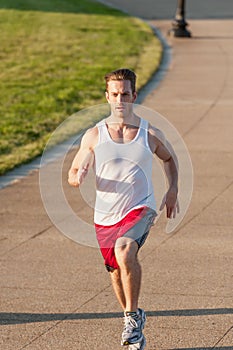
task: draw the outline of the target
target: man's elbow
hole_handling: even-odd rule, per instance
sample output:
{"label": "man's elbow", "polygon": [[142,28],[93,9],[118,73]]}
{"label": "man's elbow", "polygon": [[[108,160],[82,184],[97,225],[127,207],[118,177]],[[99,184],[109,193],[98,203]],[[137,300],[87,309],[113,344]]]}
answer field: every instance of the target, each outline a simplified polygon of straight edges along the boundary
{"label": "man's elbow", "polygon": [[176,157],[173,155],[171,155],[168,159],[164,161],[165,165],[167,163],[171,168],[178,173],[179,169],[179,166],[177,157]]}

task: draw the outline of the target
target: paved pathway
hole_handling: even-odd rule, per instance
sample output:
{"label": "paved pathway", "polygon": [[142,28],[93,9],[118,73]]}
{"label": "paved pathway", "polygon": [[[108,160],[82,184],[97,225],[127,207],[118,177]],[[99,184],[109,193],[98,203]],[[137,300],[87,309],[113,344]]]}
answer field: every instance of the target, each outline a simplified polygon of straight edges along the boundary
{"label": "paved pathway", "polygon": [[[193,34],[193,39],[169,39],[172,52],[172,59],[167,75],[156,90],[151,92],[144,102],[145,106],[156,110],[166,117],[178,130],[184,139],[191,155],[194,169],[194,190],[191,205],[183,222],[173,234],[164,234],[165,220],[161,218],[140,254],[144,272],[140,303],[147,309],[148,318],[146,332],[148,350],[172,349],[201,350],[220,349],[233,350],[233,253],[232,217],[233,201],[233,182],[232,178],[233,164],[232,116],[233,106],[233,20],[188,20]],[[50,221],[42,205],[38,183],[38,173],[36,172],[1,191],[1,278],[1,350],[82,349],[120,349],[119,338],[122,328],[121,311],[113,296],[107,273],[103,269],[101,256],[96,249],[79,245],[60,234]],[[74,193],[64,182],[64,191],[82,216],[91,216]],[[170,20],[151,21],[165,35],[170,26]],[[148,11],[153,11],[148,0],[143,2]],[[68,159],[64,167],[64,174],[70,164]],[[118,4],[123,6],[125,2],[119,0]]]}

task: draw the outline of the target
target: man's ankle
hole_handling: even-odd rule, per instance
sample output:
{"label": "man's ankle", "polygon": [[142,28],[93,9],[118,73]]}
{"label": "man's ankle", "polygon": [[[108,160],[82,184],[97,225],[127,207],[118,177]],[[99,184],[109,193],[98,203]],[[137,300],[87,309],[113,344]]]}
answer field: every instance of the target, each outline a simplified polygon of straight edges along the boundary
{"label": "man's ankle", "polygon": [[133,317],[133,318],[138,316],[139,315],[138,310],[139,309],[132,311],[126,311],[124,312],[125,316],[129,316]]}

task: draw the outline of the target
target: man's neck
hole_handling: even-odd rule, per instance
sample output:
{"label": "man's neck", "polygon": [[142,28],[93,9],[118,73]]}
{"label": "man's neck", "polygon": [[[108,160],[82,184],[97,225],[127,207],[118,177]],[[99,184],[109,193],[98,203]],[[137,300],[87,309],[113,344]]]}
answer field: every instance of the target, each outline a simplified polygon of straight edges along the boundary
{"label": "man's neck", "polygon": [[139,127],[140,123],[140,118],[134,114],[130,115],[126,117],[117,117],[111,114],[106,120],[107,124],[114,128],[121,129],[128,127]]}

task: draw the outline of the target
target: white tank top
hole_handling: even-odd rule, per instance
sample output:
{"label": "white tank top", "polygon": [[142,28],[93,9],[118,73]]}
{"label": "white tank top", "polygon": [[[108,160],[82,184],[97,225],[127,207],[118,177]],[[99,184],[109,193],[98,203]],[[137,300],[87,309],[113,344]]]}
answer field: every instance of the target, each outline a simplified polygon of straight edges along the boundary
{"label": "white tank top", "polygon": [[96,188],[96,198],[94,220],[96,224],[109,226],[118,222],[128,214],[131,210],[145,206],[149,207],[156,210],[156,206],[152,182],[152,167],[153,155],[149,146],[148,139],[148,122],[141,118],[139,128],[136,137],[131,141],[127,143],[118,143],[113,141],[108,131],[105,120],[103,120],[97,124],[99,135],[99,140],[94,150],[95,156]]}

